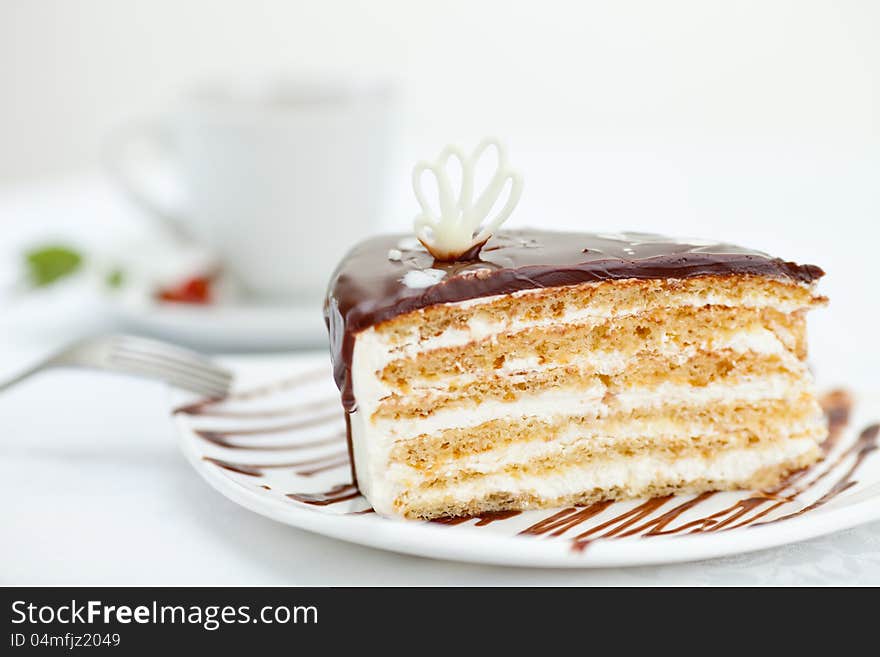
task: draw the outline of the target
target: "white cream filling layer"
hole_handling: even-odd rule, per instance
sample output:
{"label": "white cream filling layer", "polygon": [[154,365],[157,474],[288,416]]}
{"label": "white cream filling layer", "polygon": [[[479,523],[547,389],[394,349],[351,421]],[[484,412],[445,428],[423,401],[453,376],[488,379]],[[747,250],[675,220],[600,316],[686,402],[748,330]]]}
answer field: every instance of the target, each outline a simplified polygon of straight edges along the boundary
{"label": "white cream filling layer", "polygon": [[[563,461],[571,456],[582,442],[588,441],[591,447],[598,452],[615,447],[626,441],[644,439],[671,440],[676,438],[709,437],[720,434],[717,429],[703,424],[691,427],[683,427],[669,421],[639,422],[629,425],[626,430],[612,436],[604,435],[585,435],[583,427],[571,427],[550,441],[539,440],[509,444],[498,448],[456,459],[438,468],[432,476],[450,476],[462,471],[482,473],[491,473],[507,466],[525,464],[535,460],[549,457]],[[783,430],[765,437],[769,439],[787,439],[793,437],[811,437],[815,442],[825,435],[825,424],[820,411],[813,419],[786,425]],[[405,477],[410,478],[414,473],[421,478],[418,471],[407,468]]]}
{"label": "white cream filling layer", "polygon": [[[526,416],[547,420],[561,416],[605,416],[612,410],[604,400],[607,390],[604,385],[597,384],[588,388],[566,389],[554,389],[508,401],[489,399],[478,404],[469,403],[456,407],[438,410],[426,417],[393,419],[377,419],[372,423],[377,433],[392,441],[427,433],[432,434],[444,429],[475,426],[496,418],[516,418]],[[665,383],[650,389],[638,388],[616,394],[616,409],[625,411],[636,408],[656,408],[669,405],[703,405],[718,401],[738,401],[747,402],[794,397],[812,390],[804,381],[794,381],[789,377],[776,375],[747,380],[737,384],[713,383],[701,388]]]}
{"label": "white cream filling layer", "polygon": [[[741,331],[732,336],[704,341],[698,345],[682,348],[672,341],[664,339],[658,354],[677,363],[683,363],[701,350],[705,351],[730,350],[740,354],[750,352],[781,357],[788,367],[796,371],[803,366],[772,331],[760,327],[747,331]],[[381,399],[392,394],[394,390],[379,379],[376,375],[395,358],[390,356],[383,336],[371,327],[357,335],[352,364],[352,374],[357,400],[370,398]],[[620,373],[633,362],[633,358],[614,351],[583,352],[565,364],[583,370],[589,369],[606,374]],[[550,369],[553,364],[541,364],[536,357],[507,360],[498,370],[493,370],[492,375],[525,377]],[[453,381],[460,384],[477,379],[476,375],[465,373],[451,377],[445,377],[435,380],[411,380],[414,391],[442,391]]]}
{"label": "white cream filling layer", "polygon": [[[514,476],[503,474],[494,474],[457,484],[449,488],[426,491],[410,490],[408,504],[442,505],[478,499],[497,492],[509,493],[515,495],[524,493],[550,500],[593,490],[621,489],[634,495],[653,485],[686,485],[690,482],[710,480],[722,487],[748,481],[762,468],[794,460],[815,448],[816,442],[811,439],[794,439],[770,447],[730,450],[711,457],[688,457],[671,461],[650,455],[616,458],[560,470],[548,476]],[[371,501],[377,511],[388,513],[393,512],[393,500],[397,493],[390,491],[391,496]],[[404,486],[398,486],[395,491],[403,492]]]}
{"label": "white cream filling layer", "polygon": [[[728,350],[738,354],[751,352],[766,355],[777,355],[790,367],[797,370],[801,365],[797,357],[791,353],[773,332],[763,328],[740,332],[730,338],[707,340],[698,345],[691,345],[683,348],[670,341],[663,343],[660,348],[650,352],[677,364],[683,364],[695,356],[698,352]],[[634,359],[618,351],[593,351],[579,354],[565,363],[565,367],[575,368],[579,371],[593,371],[611,375],[622,372],[632,365]],[[513,382],[527,380],[536,374],[552,369],[553,364],[543,365],[535,355],[527,358],[509,359],[499,368],[492,371],[491,376],[503,376]],[[485,375],[465,373],[434,379],[417,379],[409,381],[413,392],[432,391],[443,392],[451,382],[460,385],[473,381],[484,379]],[[387,393],[391,392],[391,388],[386,388]]]}

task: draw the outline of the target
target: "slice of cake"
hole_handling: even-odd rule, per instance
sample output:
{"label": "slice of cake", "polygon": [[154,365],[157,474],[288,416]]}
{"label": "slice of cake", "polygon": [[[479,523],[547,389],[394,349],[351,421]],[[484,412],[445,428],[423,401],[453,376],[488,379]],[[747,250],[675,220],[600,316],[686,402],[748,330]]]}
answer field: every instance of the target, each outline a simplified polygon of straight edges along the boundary
{"label": "slice of cake", "polygon": [[[522,191],[522,176],[508,167],[505,148],[496,140],[484,140],[469,156],[453,145],[443,150],[435,163],[420,162],[413,171],[414,192],[422,210],[414,221],[415,238],[386,235],[355,246],[333,274],[325,306],[335,374],[346,414],[354,481],[378,513],[425,519],[539,507],[587,504],[601,500],[775,485],[788,473],[817,461],[826,427],[806,364],[805,311],[825,301],[813,289],[823,272],[815,266],[799,265],[735,246],[641,234],[564,233],[530,230],[493,234],[514,208]],[[495,152],[497,167],[480,193],[475,195],[477,167]],[[435,176],[439,215],[433,209],[421,185],[425,173]],[[457,160],[459,184],[455,186],[450,161]]]}
{"label": "slice of cake", "polygon": [[826,428],[806,363],[805,311],[825,301],[813,291],[822,270],[812,265],[799,265],[740,247],[632,233],[616,235],[523,230],[500,233],[459,261],[439,261],[414,239],[401,236],[376,237],[355,247],[340,264],[330,284],[326,306],[334,367],[349,425],[349,445],[357,485],[378,513],[425,519],[512,509],[588,504],[599,500],[769,486],[818,459]]}

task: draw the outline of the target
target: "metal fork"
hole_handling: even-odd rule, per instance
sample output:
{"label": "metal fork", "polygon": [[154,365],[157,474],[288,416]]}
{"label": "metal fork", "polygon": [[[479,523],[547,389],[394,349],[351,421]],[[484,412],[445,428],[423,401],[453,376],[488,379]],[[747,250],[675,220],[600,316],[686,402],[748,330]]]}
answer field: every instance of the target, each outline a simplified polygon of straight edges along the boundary
{"label": "metal fork", "polygon": [[108,335],[82,340],[65,348],[8,380],[0,383],[1,392],[43,370],[56,367],[81,367],[129,374],[162,380],[173,386],[213,398],[221,398],[227,395],[233,378],[231,372],[214,364],[207,358],[195,352],[156,340],[126,335]]}

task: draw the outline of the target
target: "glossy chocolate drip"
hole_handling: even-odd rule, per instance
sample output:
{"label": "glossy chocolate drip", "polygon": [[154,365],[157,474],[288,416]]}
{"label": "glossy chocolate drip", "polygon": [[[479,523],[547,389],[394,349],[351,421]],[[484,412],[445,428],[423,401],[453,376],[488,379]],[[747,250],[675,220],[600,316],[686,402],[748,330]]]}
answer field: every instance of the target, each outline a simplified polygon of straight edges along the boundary
{"label": "glossy chocolate drip", "polygon": [[[708,244],[673,240],[658,235],[634,233],[616,235],[520,230],[501,233],[491,239],[473,261],[438,262],[412,239],[401,235],[380,236],[359,244],[341,262],[331,280],[325,305],[325,320],[329,330],[335,381],[341,390],[344,409],[351,413],[355,408],[351,377],[351,361],[355,335],[362,330],[402,314],[438,304],[511,293],[522,290],[563,286],[614,279],[682,279],[705,275],[759,275],[811,283],[824,274],[819,267],[787,262],[760,252],[728,244]],[[420,288],[406,286],[403,280],[407,273],[427,269],[439,270],[444,275],[436,284]],[[389,259],[391,250],[401,251],[400,259]]]}
{"label": "glossy chocolate drip", "polygon": [[349,461],[349,465],[352,483],[356,486],[358,485],[356,473],[351,427],[350,415],[348,411],[344,411],[346,429],[345,433],[347,446],[347,450]]}

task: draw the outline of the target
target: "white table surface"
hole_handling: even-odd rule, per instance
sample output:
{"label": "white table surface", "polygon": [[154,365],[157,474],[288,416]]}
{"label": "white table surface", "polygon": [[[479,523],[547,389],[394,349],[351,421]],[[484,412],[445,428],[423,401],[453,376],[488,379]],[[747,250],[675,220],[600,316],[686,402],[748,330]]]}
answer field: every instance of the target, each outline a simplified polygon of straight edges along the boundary
{"label": "white table surface", "polygon": [[[194,473],[178,451],[168,414],[169,391],[160,384],[93,372],[56,371],[31,380],[0,397],[0,584],[287,585],[588,585],[771,584],[880,584],[880,522],[804,543],[731,558],[672,566],[572,571],[490,567],[410,557],[352,545],[285,526],[253,514],[220,496]],[[31,308],[17,306],[16,313],[0,312],[0,377],[36,355],[74,336],[108,328],[99,306],[62,290]],[[26,198],[17,192],[0,198],[0,226],[12,208],[26,213],[37,201],[32,190]],[[75,203],[76,192],[69,189],[56,197],[86,216],[89,204]],[[33,225],[16,225],[24,236]]]}

